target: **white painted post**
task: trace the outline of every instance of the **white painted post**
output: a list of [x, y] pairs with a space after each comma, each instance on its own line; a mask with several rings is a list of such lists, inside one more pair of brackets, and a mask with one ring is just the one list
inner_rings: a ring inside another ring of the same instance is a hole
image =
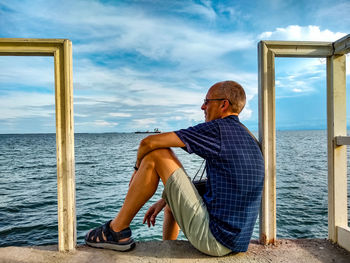
[[72, 46], [70, 40], [65, 40], [62, 46], [56, 50], [54, 56], [55, 66], [56, 116], [56, 129], [57, 151], [57, 180], [58, 202], [58, 215], [59, 251], [74, 251], [76, 244], [76, 231], [75, 188], [75, 169], [74, 146], [73, 102], [73, 89], [72, 66]]
[[327, 118], [328, 140], [328, 188], [329, 204], [328, 202], [329, 239], [350, 251], [350, 229], [348, 225], [347, 202], [347, 165], [346, 146], [342, 144], [350, 140], [346, 135], [346, 85], [345, 54], [350, 52], [350, 34], [333, 43], [329, 42], [307, 42], [273, 41], [261, 41], [258, 46], [259, 66], [259, 138], [262, 145], [263, 153], [265, 160], [265, 183], [263, 191], [262, 202], [260, 217], [260, 242], [266, 244], [273, 243], [276, 238], [276, 169], [275, 114], [275, 82], [274, 57], [327, 57]]
[[334, 55], [327, 58], [327, 119], [328, 141], [328, 235], [329, 239], [338, 243], [337, 226], [346, 228], [348, 223], [347, 208], [347, 160], [346, 145], [337, 146], [335, 140], [336, 136], [347, 136], [346, 123], [346, 81], [345, 63], [346, 59], [345, 55]]
[[75, 169], [74, 146], [73, 102], [73, 88], [72, 65], [72, 45], [69, 40], [57, 39], [8, 39], [0, 38], [0, 56], [54, 56], [55, 74], [55, 95], [56, 117], [56, 136], [57, 158], [57, 181], [58, 203], [58, 222], [59, 244], [59, 251], [74, 251], [76, 244], [76, 223], [75, 200]]
[[274, 53], [267, 47], [265, 43], [261, 41], [258, 46], [259, 82], [259, 139], [262, 145], [262, 149], [265, 161], [265, 178], [262, 196], [262, 202], [260, 214], [260, 242], [264, 244], [270, 244], [275, 242], [276, 238], [276, 140], [275, 117], [275, 82]]

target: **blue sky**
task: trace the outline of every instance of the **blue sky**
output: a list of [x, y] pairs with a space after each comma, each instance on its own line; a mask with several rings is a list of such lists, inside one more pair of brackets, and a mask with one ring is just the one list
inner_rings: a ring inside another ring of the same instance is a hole
[[[203, 121], [204, 117], [200, 107], [207, 90], [214, 82], [231, 79], [240, 82], [246, 90], [248, 102], [240, 118], [251, 130], [256, 130], [258, 121], [257, 44], [260, 40], [291, 40], [334, 41], [350, 32], [350, 2], [341, 0], [327, 1], [266, 0], [262, 1], [112, 1], [80, 0], [72, 1], [9, 0], [0, 2], [0, 38], [67, 38], [73, 42], [74, 111], [75, 132], [129, 132], [158, 128], [164, 132], [187, 127]], [[0, 57], [0, 133], [24, 133], [55, 132], [53, 61], [52, 57]], [[276, 63], [276, 124], [278, 129], [318, 129], [326, 127], [326, 64], [324, 59], [297, 59], [277, 58]], [[350, 75], [349, 56], [347, 62], [347, 81]]]

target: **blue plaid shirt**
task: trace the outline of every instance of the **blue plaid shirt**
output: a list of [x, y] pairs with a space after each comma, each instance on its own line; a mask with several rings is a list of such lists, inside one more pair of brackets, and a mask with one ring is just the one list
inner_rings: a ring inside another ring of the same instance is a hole
[[215, 238], [222, 244], [233, 251], [238, 252], [247, 250], [259, 210], [261, 201], [261, 195], [264, 179], [264, 161], [260, 150], [256, 142], [240, 124], [237, 116], [232, 115], [222, 119], [218, 119], [181, 130], [175, 132], [185, 145], [184, 150], [190, 153], [194, 153], [200, 156], [206, 160], [208, 182], [206, 186], [206, 192], [203, 198], [208, 211], [210, 220], [209, 223], [210, 229]]

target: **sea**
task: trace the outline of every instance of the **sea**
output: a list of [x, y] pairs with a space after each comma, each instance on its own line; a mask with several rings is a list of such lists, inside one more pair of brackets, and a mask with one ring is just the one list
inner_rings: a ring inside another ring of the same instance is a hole
[[[56, 144], [55, 134], [1, 134], [0, 139], [0, 246], [18, 246], [49, 245], [58, 243], [57, 197]], [[302, 130], [298, 131], [277, 131], [277, 238], [327, 238], [327, 132], [323, 130]], [[139, 143], [146, 134], [122, 133], [105, 133], [101, 134], [75, 134], [75, 155], [77, 238], [78, 243], [83, 243], [85, 234], [91, 229], [113, 218], [122, 206], [132, 172]], [[138, 241], [161, 240], [163, 213], [159, 213], [155, 227], [148, 228], [147, 224], [142, 224], [144, 215], [150, 205], [161, 197], [163, 187], [160, 183], [158, 190], [152, 198], [139, 212], [131, 224], [134, 239]], [[203, 160], [194, 154], [190, 155], [181, 149], [174, 149], [190, 176], [195, 175]], [[259, 239], [259, 225], [257, 220], [252, 239]], [[350, 180], [348, 180], [348, 212], [349, 206]], [[187, 239], [181, 232], [178, 239]]]

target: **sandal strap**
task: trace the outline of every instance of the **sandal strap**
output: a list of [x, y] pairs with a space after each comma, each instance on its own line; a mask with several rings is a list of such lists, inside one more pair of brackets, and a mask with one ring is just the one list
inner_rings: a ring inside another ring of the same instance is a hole
[[[132, 233], [130, 227], [126, 228], [121, 231], [117, 232], [113, 231], [110, 227], [110, 224], [112, 220], [111, 220], [97, 228], [91, 231], [88, 236], [87, 240], [91, 242], [102, 242], [106, 241], [119, 242], [119, 240], [131, 237]], [[99, 241], [96, 241], [98, 237]]]
[[101, 226], [91, 231], [89, 234], [88, 240], [93, 242], [97, 242], [97, 237], [99, 240], [99, 242], [101, 242], [105, 240], [103, 236], [103, 234], [105, 234], [106, 238], [107, 238], [106, 234], [104, 232], [102, 235], [103, 230], [103, 226]]
[[112, 220], [106, 223], [107, 227], [108, 226], [110, 234], [113, 236], [114, 241], [116, 241], [118, 242], [119, 240], [131, 237], [132, 233], [130, 228], [129, 227], [122, 230], [118, 232], [113, 231], [110, 227], [110, 223]]

